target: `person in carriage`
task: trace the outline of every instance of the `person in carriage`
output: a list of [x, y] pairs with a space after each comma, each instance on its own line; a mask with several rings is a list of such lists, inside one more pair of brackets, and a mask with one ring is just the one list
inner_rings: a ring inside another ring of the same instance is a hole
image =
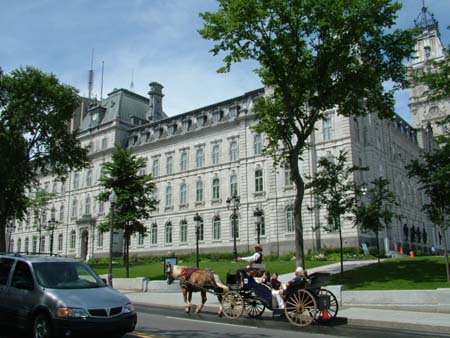
[[255, 252], [253, 255], [245, 257], [239, 257], [238, 256], [237, 261], [245, 261], [249, 263], [249, 264], [245, 269], [241, 269], [237, 270], [237, 281], [241, 281], [243, 276], [247, 274], [252, 274], [252, 272], [260, 271], [259, 270], [263, 261], [263, 256], [262, 252], [263, 250], [261, 244], [257, 243], [255, 246]]
[[284, 301], [284, 296], [289, 293], [290, 289], [299, 285], [306, 283], [307, 275], [306, 271], [301, 267], [297, 267], [294, 273], [294, 278], [285, 284], [281, 284], [281, 287], [277, 290], [272, 290], [272, 294], [275, 298], [277, 302], [279, 310], [280, 309], [284, 309], [285, 306]]

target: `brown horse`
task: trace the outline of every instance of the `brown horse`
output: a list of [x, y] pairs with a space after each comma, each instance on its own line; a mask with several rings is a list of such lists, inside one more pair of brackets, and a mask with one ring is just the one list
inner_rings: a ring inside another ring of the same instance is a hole
[[167, 280], [167, 284], [172, 284], [174, 280], [180, 280], [180, 284], [186, 306], [185, 310], [188, 314], [191, 308], [192, 292], [201, 292], [202, 304], [197, 307], [195, 311], [197, 313], [201, 312], [207, 299], [206, 294], [206, 289], [212, 289], [217, 296], [220, 304], [218, 314], [222, 315], [223, 311], [222, 304], [222, 295], [230, 290], [228, 287], [222, 283], [219, 276], [210, 270], [192, 268], [190, 267], [167, 264], [166, 268]]

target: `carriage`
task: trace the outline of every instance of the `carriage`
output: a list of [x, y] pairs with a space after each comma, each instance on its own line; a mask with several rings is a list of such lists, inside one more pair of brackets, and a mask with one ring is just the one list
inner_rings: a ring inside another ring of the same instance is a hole
[[228, 318], [233, 319], [237, 319], [245, 312], [251, 317], [255, 318], [261, 316], [264, 312], [266, 308], [272, 311], [274, 316], [283, 316], [287, 318], [289, 322], [296, 326], [302, 327], [310, 324], [314, 321], [323, 323], [331, 320], [336, 317], [338, 310], [338, 303], [334, 294], [330, 291], [320, 286], [328, 277], [330, 273], [316, 272], [305, 278], [298, 284], [288, 288], [285, 292], [285, 309], [279, 309], [272, 297], [272, 292], [271, 288], [249, 275], [245, 276], [242, 280], [242, 284], [236, 283], [236, 275], [231, 274], [227, 274], [227, 284], [230, 290], [223, 295], [222, 305], [223, 309], [223, 314]]

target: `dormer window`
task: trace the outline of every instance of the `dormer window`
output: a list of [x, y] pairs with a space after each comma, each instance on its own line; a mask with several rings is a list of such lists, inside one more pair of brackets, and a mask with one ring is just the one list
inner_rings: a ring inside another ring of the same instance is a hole
[[177, 131], [177, 124], [175, 123], [170, 126], [171, 133], [172, 135], [176, 133]]
[[183, 123], [183, 131], [189, 131], [191, 129], [191, 125], [192, 123], [190, 119], [186, 120], [184, 120]]
[[213, 113], [213, 120], [216, 124], [216, 122], [220, 122], [222, 120], [223, 116], [223, 111], [217, 111]]
[[206, 125], [207, 120], [207, 116], [205, 115], [201, 115], [197, 117], [197, 122], [198, 126], [202, 127]]

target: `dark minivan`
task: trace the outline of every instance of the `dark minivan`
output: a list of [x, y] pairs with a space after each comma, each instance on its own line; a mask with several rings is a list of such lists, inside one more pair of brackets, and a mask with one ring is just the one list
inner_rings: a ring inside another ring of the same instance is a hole
[[90, 336], [94, 334], [108, 334], [108, 337], [119, 337], [134, 330], [137, 320], [137, 316], [134, 306], [126, 296], [107, 286], [89, 266], [77, 260], [52, 256], [0, 254], [0, 327], [11, 327], [31, 332], [33, 338], [67, 337], [83, 334]]

